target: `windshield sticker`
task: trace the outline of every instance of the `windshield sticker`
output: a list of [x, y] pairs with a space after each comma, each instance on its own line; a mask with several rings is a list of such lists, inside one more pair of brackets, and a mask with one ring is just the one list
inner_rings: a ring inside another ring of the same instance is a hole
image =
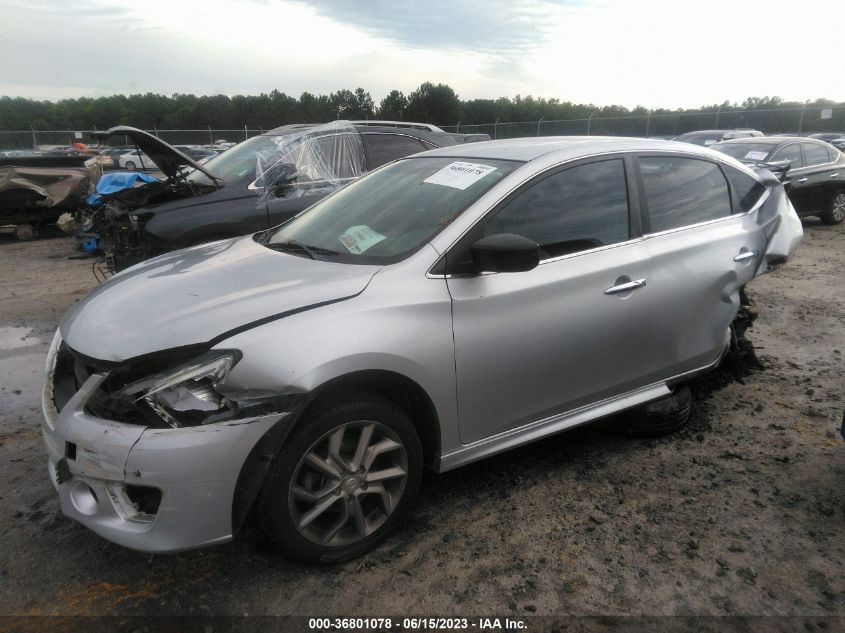
[[479, 164], [463, 162], [453, 162], [424, 180], [425, 183], [441, 185], [461, 190], [464, 190], [496, 169], [495, 167]]
[[338, 239], [348, 251], [353, 254], [361, 254], [376, 244], [386, 239], [384, 236], [374, 231], [366, 225], [358, 225], [348, 228]]
[[714, 144], [715, 142], [716, 144], [716, 139], [706, 139], [704, 142], [704, 146], [709, 146]]
[[747, 159], [758, 161], [762, 161], [766, 159], [768, 153], [765, 151], [758, 151], [749, 151], [745, 156], [746, 160]]

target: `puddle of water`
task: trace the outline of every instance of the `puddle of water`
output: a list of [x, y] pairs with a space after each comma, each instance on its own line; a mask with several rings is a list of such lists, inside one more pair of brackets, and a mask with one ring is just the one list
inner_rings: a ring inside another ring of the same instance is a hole
[[0, 327], [0, 350], [6, 350], [27, 347], [39, 344], [41, 341], [37, 338], [29, 335], [33, 328], [26, 327]]

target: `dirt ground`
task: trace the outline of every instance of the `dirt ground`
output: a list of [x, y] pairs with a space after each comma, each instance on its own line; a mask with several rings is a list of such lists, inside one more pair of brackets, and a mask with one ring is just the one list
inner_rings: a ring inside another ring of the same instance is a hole
[[72, 260], [73, 242], [65, 237], [25, 243], [0, 240], [0, 557], [0, 614], [108, 615], [165, 614], [501, 615], [845, 615], [845, 448], [839, 434], [845, 390], [845, 225], [832, 228], [807, 220], [805, 241], [791, 263], [755, 281], [748, 289], [759, 317], [747, 334], [765, 368], [731, 381], [721, 374], [704, 382], [691, 426], [674, 436], [650, 441], [627, 439], [596, 427], [583, 428], [425, 481], [417, 509], [408, 523], [377, 550], [359, 560], [331, 567], [296, 566], [266, 548], [251, 532], [235, 544], [177, 555], [145, 556], [112, 544], [62, 516], [47, 474], [38, 407], [46, 349], [62, 313], [95, 285], [90, 260]]

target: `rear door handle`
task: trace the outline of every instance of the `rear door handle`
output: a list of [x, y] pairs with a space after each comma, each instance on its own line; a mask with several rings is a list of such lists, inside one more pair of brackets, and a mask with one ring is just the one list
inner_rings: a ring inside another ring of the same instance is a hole
[[839, 174], [838, 173], [834, 173], [829, 175], [830, 178], [835, 178], [839, 176]]
[[808, 178], [806, 177], [805, 177], [798, 179], [796, 182], [800, 183], [807, 182]]
[[753, 251], [748, 251], [742, 252], [734, 257], [733, 261], [737, 262], [741, 262], [749, 260], [757, 256], [759, 252], [755, 250]]
[[639, 279], [611, 287], [604, 290], [604, 294], [607, 295], [619, 294], [637, 289], [646, 285], [646, 279]]

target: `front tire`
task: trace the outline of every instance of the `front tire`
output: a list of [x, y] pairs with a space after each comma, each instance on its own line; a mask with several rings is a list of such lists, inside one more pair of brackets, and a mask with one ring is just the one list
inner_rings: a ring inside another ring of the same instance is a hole
[[830, 198], [827, 209], [820, 216], [823, 223], [829, 225], [836, 225], [841, 223], [845, 218], [845, 190], [838, 190], [833, 193]]
[[125, 163], [125, 168], [130, 171], [135, 171], [136, 169], [136, 164], [132, 161], [130, 160]]
[[390, 401], [373, 395], [354, 393], [319, 404], [305, 413], [276, 459], [258, 498], [258, 518], [261, 529], [275, 547], [291, 558], [308, 563], [333, 563], [354, 558], [374, 548], [401, 522], [412, 506], [422, 478], [423, 454], [419, 437], [410, 419]]

